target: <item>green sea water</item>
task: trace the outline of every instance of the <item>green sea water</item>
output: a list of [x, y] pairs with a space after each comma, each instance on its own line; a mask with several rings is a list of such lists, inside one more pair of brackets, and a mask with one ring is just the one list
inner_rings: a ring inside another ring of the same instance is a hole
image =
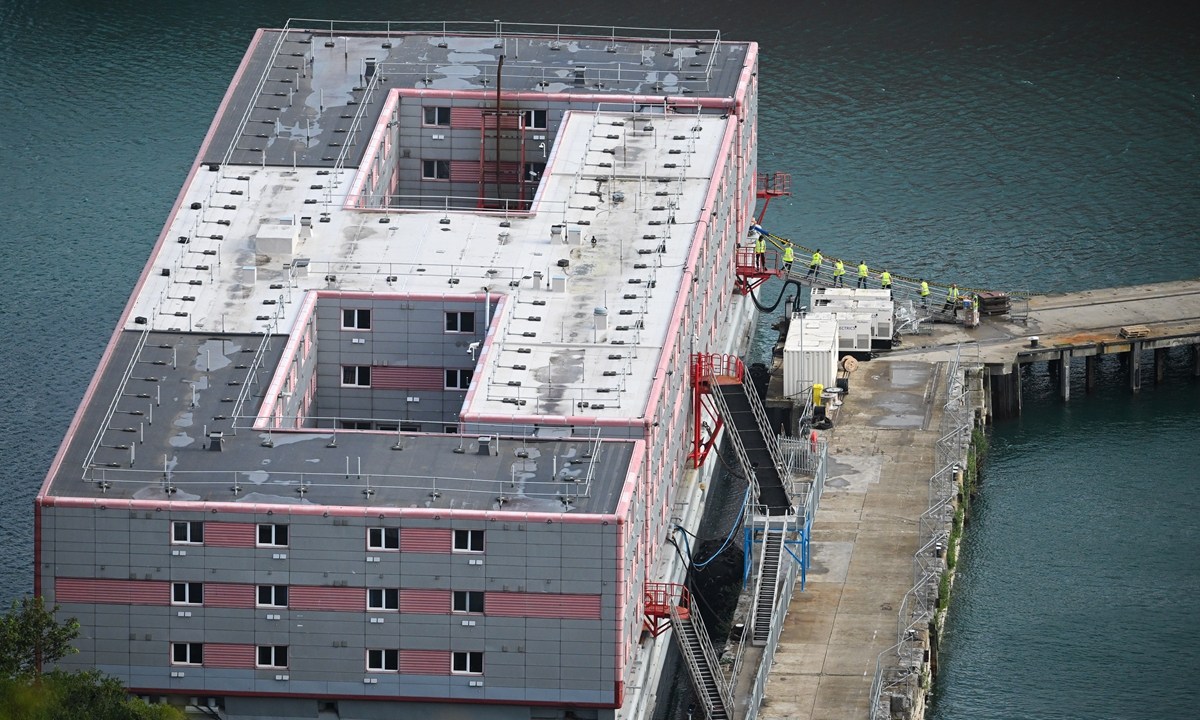
[[[1200, 276], [1200, 29], [1193, 5], [1148, 2], [717, 2], [442, 2], [213, 2], [167, 4], [144, 1], [0, 0], [0, 438], [0, 603], [25, 594], [32, 585], [32, 500], [253, 31], [293, 16], [375, 19], [465, 19], [721, 28], [724, 37], [761, 43], [760, 169], [791, 172], [793, 197], [772, 203], [766, 227], [833, 255], [965, 285], [1057, 291]], [[1059, 404], [1044, 379], [1029, 379], [1024, 418], [996, 427], [981, 498], [968, 531], [932, 717], [1190, 717], [1198, 647], [1197, 447], [1200, 442], [1200, 384], [1189, 377], [1180, 354], [1165, 385], [1130, 396], [1109, 367], [1096, 394]]]

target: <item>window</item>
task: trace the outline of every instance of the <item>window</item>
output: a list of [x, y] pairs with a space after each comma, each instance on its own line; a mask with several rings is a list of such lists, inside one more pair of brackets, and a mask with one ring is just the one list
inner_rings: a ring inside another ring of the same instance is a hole
[[288, 665], [288, 646], [259, 646], [257, 649], [257, 667], [286, 668]]
[[172, 583], [172, 604], [184, 604], [199, 605], [203, 603], [203, 583]]
[[473, 370], [463, 369], [447, 369], [445, 372], [445, 389], [451, 390], [455, 390], [459, 389], [464, 390], [468, 389], [473, 375]]
[[523, 110], [524, 122], [525, 129], [547, 129], [547, 110]]
[[483, 652], [454, 652], [452, 656], [452, 669], [454, 673], [471, 674], [483, 674]]
[[177, 544], [203, 544], [203, 522], [175, 521], [173, 525], [172, 543]]
[[340, 422], [340, 428], [344, 430], [372, 430], [372, 423], [368, 421], [348, 421], [344, 420]]
[[421, 424], [415, 424], [405, 423], [399, 425], [399, 430], [403, 432], [408, 432], [415, 433], [422, 432]]
[[284, 547], [288, 545], [288, 525], [284, 524], [260, 524], [258, 527], [258, 545], [263, 546], [277, 546]]
[[394, 649], [367, 649], [367, 667], [368, 671], [386, 672], [391, 671], [393, 672], [398, 671], [398, 650]]
[[447, 160], [422, 160], [422, 179], [427, 180], [450, 180], [450, 162]]
[[453, 612], [476, 613], [484, 613], [484, 593], [481, 591], [454, 591], [453, 596]]
[[526, 182], [539, 182], [545, 172], [546, 163], [524, 163], [524, 178]]
[[454, 530], [454, 551], [459, 552], [484, 552], [484, 530]]
[[448, 434], [458, 434], [459, 430], [458, 425], [443, 425], [443, 433]]
[[172, 643], [172, 664], [197, 665], [203, 665], [203, 643]]
[[371, 366], [342, 366], [342, 386], [370, 387], [371, 383]]
[[451, 123], [451, 109], [448, 107], [425, 107], [423, 110], [423, 124], [427, 126], [437, 126], [448, 127]]
[[446, 322], [445, 326], [446, 332], [469, 333], [475, 333], [475, 314], [472, 310], [465, 312], [445, 312]]
[[399, 549], [399, 528], [368, 528], [368, 549]]
[[257, 605], [269, 607], [288, 607], [288, 585], [263, 585], [257, 587]]
[[398, 610], [398, 589], [373, 588], [369, 588], [368, 591], [367, 601], [368, 609], [375, 610]]
[[371, 309], [343, 309], [342, 314], [342, 329], [371, 330]]

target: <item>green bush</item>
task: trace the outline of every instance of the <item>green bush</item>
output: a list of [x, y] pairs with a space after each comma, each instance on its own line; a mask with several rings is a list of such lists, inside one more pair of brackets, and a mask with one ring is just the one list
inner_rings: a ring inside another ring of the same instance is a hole
[[167, 705], [151, 705], [138, 698], [129, 696], [119, 681], [98, 671], [81, 671], [70, 673], [56, 669], [47, 673], [0, 680], [0, 720], [178, 720], [184, 717], [181, 712]]

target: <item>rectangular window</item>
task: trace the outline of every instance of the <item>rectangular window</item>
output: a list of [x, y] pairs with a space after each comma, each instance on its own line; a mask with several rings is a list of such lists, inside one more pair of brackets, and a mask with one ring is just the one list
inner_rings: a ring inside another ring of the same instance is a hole
[[483, 652], [454, 652], [452, 656], [452, 669], [455, 674], [483, 674]]
[[484, 613], [484, 593], [481, 591], [454, 591], [453, 596], [453, 611], [464, 613]]
[[340, 428], [344, 430], [372, 430], [372, 423], [368, 421], [350, 421], [344, 420], [340, 422]]
[[371, 383], [371, 366], [342, 366], [342, 386], [370, 387]]
[[288, 525], [284, 524], [258, 524], [258, 545], [263, 546], [284, 547], [288, 546]]
[[443, 425], [443, 433], [448, 434], [458, 434], [459, 430], [458, 425]]
[[257, 651], [257, 667], [282, 668], [288, 668], [288, 646], [258, 646]]
[[525, 129], [547, 129], [547, 110], [523, 110], [524, 122]]
[[454, 552], [484, 552], [484, 530], [454, 530]]
[[448, 107], [423, 107], [423, 124], [426, 126], [449, 127], [451, 123], [451, 109]]
[[399, 528], [368, 528], [368, 549], [399, 549]]
[[422, 431], [421, 424], [415, 424], [405, 423], [399, 425], [399, 430], [403, 432], [417, 433]]
[[172, 604], [179, 604], [198, 605], [203, 604], [203, 583], [172, 583]]
[[545, 172], [546, 163], [524, 163], [524, 178], [526, 182], [539, 182]]
[[343, 309], [342, 314], [342, 329], [367, 330], [371, 330], [371, 315], [372, 311], [369, 309]]
[[447, 160], [422, 160], [422, 180], [450, 180], [450, 162]]
[[448, 333], [475, 333], [475, 313], [472, 311], [464, 312], [445, 312], [446, 319], [445, 328]]
[[172, 544], [203, 544], [203, 522], [175, 521], [172, 524], [173, 528], [172, 533]]
[[398, 650], [394, 649], [367, 649], [367, 670], [378, 672], [394, 672], [398, 671]]
[[473, 376], [473, 370], [463, 369], [447, 369], [445, 372], [445, 389], [452, 390], [465, 390], [469, 388], [471, 380]]
[[172, 664], [179, 665], [203, 665], [203, 644], [199, 643], [172, 643]]
[[261, 607], [288, 607], [288, 585], [262, 585], [257, 587], [257, 605]]
[[398, 610], [398, 589], [386, 588], [368, 588], [367, 601], [368, 609], [375, 610]]

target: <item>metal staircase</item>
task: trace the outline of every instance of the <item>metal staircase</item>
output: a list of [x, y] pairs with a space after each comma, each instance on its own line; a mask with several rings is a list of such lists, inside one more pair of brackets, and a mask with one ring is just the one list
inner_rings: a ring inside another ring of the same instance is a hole
[[644, 627], [656, 638], [669, 627], [673, 630], [681, 655], [685, 661], [694, 690], [704, 705], [707, 717], [713, 720], [732, 720], [732, 697], [717, 656], [699, 613], [692, 610], [688, 589], [680, 584], [646, 582], [643, 593]]
[[764, 408], [747, 375], [738, 383], [725, 378], [714, 379], [716, 392], [711, 393], [719, 413], [733, 430], [729, 435], [735, 454], [755, 489], [754, 493], [759, 503], [765, 505], [770, 515], [784, 515], [792, 513], [790, 492], [784, 481], [787, 476], [781, 457], [776, 436], [770, 429]]
[[775, 529], [768, 526], [764, 531], [763, 546], [752, 620], [752, 643], [757, 646], [765, 646], [769, 639], [778, 589], [782, 548], [787, 527]]
[[682, 655], [687, 665], [694, 690], [704, 704], [707, 717], [711, 720], [732, 720], [731, 710], [733, 705], [729, 689], [720, 668], [720, 663], [698, 612], [693, 612], [689, 609], [673, 605], [670, 611], [671, 623]]

